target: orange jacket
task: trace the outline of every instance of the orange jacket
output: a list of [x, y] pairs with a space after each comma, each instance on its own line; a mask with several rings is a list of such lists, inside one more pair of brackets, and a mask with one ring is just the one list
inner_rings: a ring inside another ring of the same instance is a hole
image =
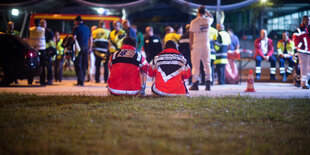
[[166, 49], [154, 58], [152, 62], [151, 61], [151, 66], [148, 70], [148, 75], [151, 77], [155, 77], [155, 81], [152, 87], [152, 91], [156, 94], [164, 96], [168, 96], [183, 95], [188, 94], [188, 92], [184, 79], [188, 79], [191, 75], [191, 70], [187, 62], [187, 61], [182, 54], [178, 51], [174, 49], [170, 48], [171, 49]]

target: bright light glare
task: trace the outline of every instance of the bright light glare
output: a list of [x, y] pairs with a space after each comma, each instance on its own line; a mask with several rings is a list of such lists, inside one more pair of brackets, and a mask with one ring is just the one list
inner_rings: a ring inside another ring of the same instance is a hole
[[266, 3], [268, 1], [266, 0], [261, 0], [262, 3]]
[[19, 10], [17, 9], [12, 9], [11, 14], [15, 16], [18, 16], [19, 14]]
[[102, 8], [98, 8], [100, 9], [97, 9], [98, 14], [103, 14], [105, 10]]

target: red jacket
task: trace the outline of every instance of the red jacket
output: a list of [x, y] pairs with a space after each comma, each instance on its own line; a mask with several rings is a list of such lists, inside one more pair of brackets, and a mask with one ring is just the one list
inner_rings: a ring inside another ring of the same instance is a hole
[[[261, 40], [263, 39], [259, 38], [255, 40], [255, 52], [256, 52], [254, 57], [255, 59], [257, 55], [259, 55], [263, 57], [265, 56], [262, 51], [261, 48]], [[273, 43], [271, 39], [269, 37], [268, 39], [268, 49], [267, 56], [269, 56], [269, 57], [273, 54], [274, 50]]]
[[146, 60], [140, 53], [136, 51], [134, 47], [129, 45], [123, 45], [120, 50], [111, 55], [109, 66], [110, 70], [110, 76], [108, 80], [108, 89], [111, 94], [116, 95], [136, 95], [140, 92], [141, 88], [140, 70], [142, 70], [146, 73], [147, 72], [148, 64]]
[[182, 54], [178, 51], [174, 49], [170, 48], [171, 49], [166, 49], [154, 58], [151, 64], [151, 66], [148, 70], [148, 75], [151, 77], [155, 77], [155, 81], [152, 87], [152, 91], [158, 95], [167, 96], [183, 95], [188, 94], [188, 92], [184, 79], [188, 79], [191, 75], [191, 70], [186, 60]]
[[298, 32], [297, 30], [293, 35], [293, 39], [298, 52], [301, 53], [310, 54], [310, 34], [308, 29], [306, 28], [297, 28]]

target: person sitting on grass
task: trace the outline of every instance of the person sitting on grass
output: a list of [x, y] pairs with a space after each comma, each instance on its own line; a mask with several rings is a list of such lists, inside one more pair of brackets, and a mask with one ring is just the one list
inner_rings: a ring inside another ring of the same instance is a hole
[[136, 51], [136, 41], [130, 37], [124, 38], [122, 46], [120, 50], [112, 54], [110, 58], [109, 66], [110, 72], [110, 76], [108, 80], [108, 91], [113, 95], [126, 95], [133, 96], [139, 94], [144, 95], [144, 91], [145, 82], [144, 82], [146, 78], [144, 77], [149, 65], [144, 57], [140, 53]]
[[188, 90], [187, 88], [184, 80], [189, 78], [191, 75], [191, 69], [183, 55], [178, 51], [177, 45], [174, 41], [170, 40], [166, 43], [164, 50], [151, 61], [151, 64], [149, 69], [148, 70], [148, 75], [151, 77], [155, 77], [155, 81], [152, 86], [152, 92], [158, 95], [163, 96], [169, 96], [188, 95]]

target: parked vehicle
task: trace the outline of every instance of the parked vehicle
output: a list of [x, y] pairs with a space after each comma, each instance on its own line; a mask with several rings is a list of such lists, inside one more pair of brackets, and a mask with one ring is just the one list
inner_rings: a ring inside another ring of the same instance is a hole
[[20, 38], [19, 37], [8, 34], [2, 33], [0, 31], [0, 86], [7, 86], [18, 79], [28, 79], [28, 83], [31, 84], [32, 82], [33, 77], [36, 76], [40, 75], [41, 68], [40, 67], [40, 62], [39, 55], [38, 51], [32, 49], [28, 43], [24, 41]]

